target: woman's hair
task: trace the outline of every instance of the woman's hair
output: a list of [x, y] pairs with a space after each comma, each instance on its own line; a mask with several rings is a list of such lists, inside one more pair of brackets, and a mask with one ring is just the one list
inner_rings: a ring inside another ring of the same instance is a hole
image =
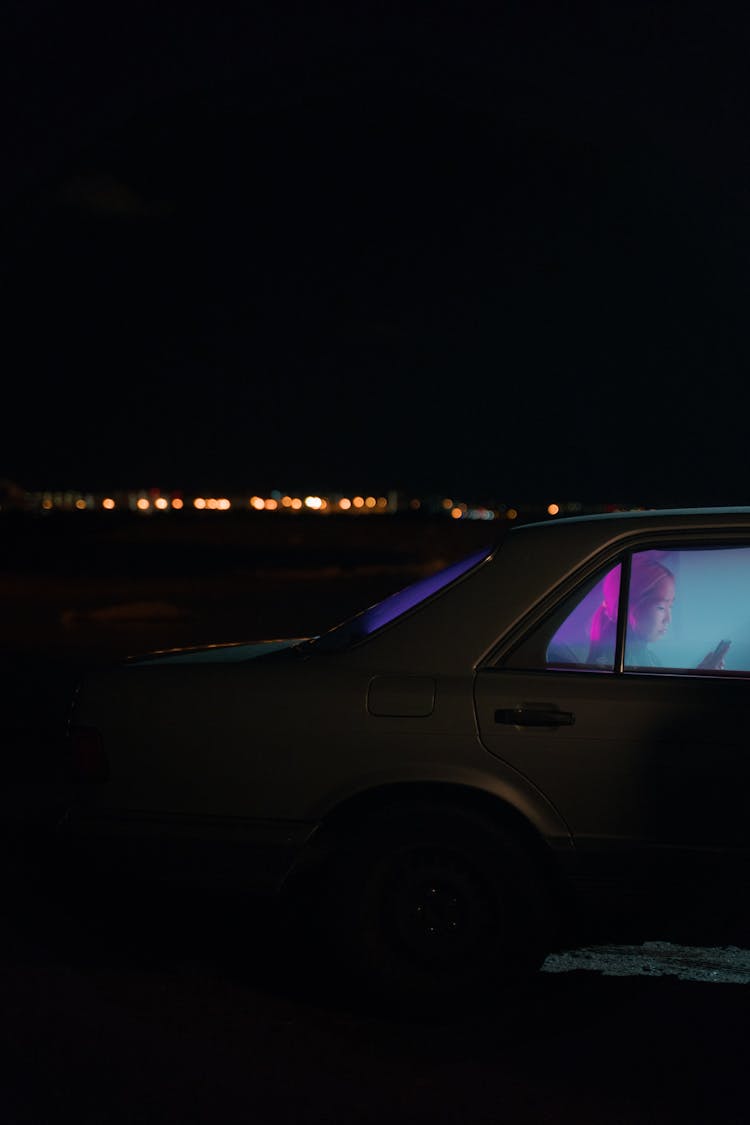
[[590, 628], [590, 639], [593, 644], [602, 644], [613, 630], [615, 625], [619, 597], [621, 570], [621, 565], [619, 564], [608, 572], [603, 581], [603, 600], [594, 612]]
[[667, 578], [674, 580], [674, 575], [672, 571], [660, 562], [648, 559], [641, 561], [636, 557], [631, 568], [629, 605], [637, 605], [648, 599], [662, 579]]

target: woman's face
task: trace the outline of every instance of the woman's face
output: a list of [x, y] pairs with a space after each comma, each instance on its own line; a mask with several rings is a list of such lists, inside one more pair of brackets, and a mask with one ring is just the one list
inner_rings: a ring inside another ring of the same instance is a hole
[[641, 602], [633, 608], [633, 631], [638, 638], [645, 642], [652, 642], [661, 638], [665, 635], [671, 620], [671, 613], [675, 592], [675, 583], [672, 577], [664, 576]]

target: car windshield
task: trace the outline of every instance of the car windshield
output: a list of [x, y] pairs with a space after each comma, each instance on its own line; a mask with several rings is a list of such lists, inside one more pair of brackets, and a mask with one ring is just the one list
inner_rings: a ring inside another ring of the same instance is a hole
[[486, 560], [495, 548], [491, 545], [475, 551], [469, 555], [397, 591], [341, 623], [314, 640], [316, 649], [340, 650], [360, 641], [414, 608]]

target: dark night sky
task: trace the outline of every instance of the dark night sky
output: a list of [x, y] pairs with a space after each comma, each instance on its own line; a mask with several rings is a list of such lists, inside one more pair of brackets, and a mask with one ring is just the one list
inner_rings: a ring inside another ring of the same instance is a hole
[[707, 5], [619, 3], [573, 9], [557, 4], [497, 5], [493, 16], [464, 5], [331, 5], [161, 6], [134, 3], [126, 9], [14, 2], [3, 49], [4, 171], [2, 181], [4, 401], [0, 474], [30, 487], [290, 488], [443, 492], [468, 498], [622, 500], [635, 503], [750, 502], [747, 444], [749, 196], [747, 26], [720, 26]]

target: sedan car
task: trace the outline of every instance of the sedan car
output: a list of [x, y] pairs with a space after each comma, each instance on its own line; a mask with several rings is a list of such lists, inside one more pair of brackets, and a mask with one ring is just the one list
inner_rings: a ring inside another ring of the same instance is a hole
[[86, 675], [72, 701], [68, 737], [70, 773], [54, 838], [89, 868], [227, 888], [232, 894], [282, 896], [301, 905], [298, 920], [323, 934], [338, 963], [375, 987], [450, 997], [527, 979], [553, 950], [595, 940], [727, 940], [745, 926], [750, 853], [750, 770], [747, 722], [750, 705], [750, 507], [620, 511], [513, 526], [495, 543], [399, 591], [320, 635], [150, 653]]

